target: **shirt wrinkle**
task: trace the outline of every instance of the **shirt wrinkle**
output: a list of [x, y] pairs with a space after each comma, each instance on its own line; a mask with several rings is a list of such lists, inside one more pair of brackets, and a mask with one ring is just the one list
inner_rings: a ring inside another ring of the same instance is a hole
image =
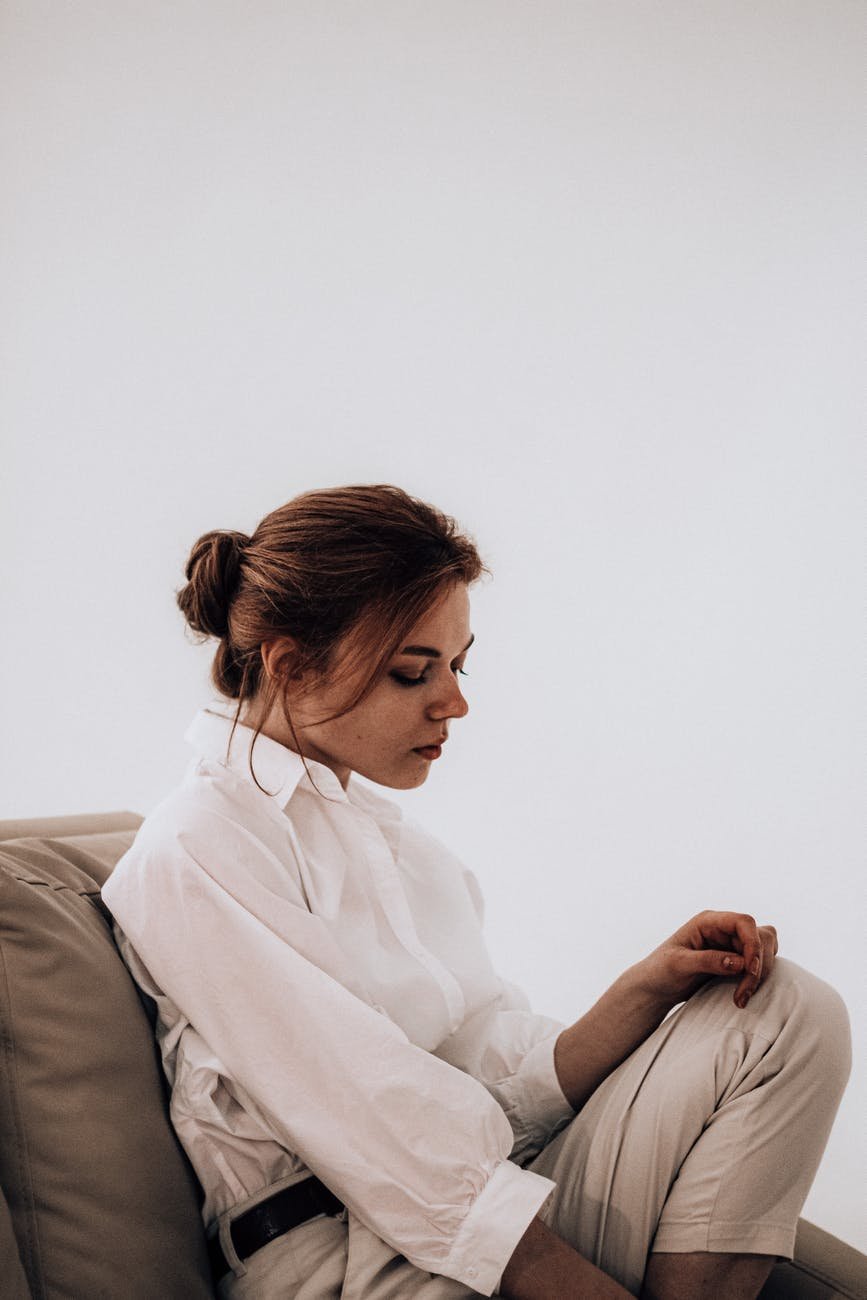
[[218, 700], [198, 712], [185, 736], [195, 751], [182, 783], [151, 812], [103, 889], [122, 955], [136, 981], [157, 1006], [156, 1033], [171, 1090], [171, 1119], [203, 1187], [205, 1224], [279, 1180], [312, 1171], [373, 1231], [420, 1268], [452, 1277], [490, 1295], [520, 1237], [553, 1188], [550, 1181], [519, 1167], [573, 1114], [553, 1069], [553, 1045], [561, 1024], [531, 1011], [524, 993], [497, 976], [481, 933], [482, 897], [473, 873], [397, 805], [350, 777], [345, 791], [329, 767], [307, 759], [312, 778], [329, 799], [317, 794], [299, 755], [260, 733], [253, 753], [256, 775], [270, 795], [256, 788], [247, 763], [252, 729], [238, 724], [226, 759], [234, 707]]

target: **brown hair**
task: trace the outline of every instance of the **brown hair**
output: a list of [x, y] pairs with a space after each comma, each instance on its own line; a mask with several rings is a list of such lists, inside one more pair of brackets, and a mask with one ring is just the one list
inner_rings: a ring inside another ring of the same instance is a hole
[[[344, 708], [319, 722], [334, 720], [361, 703], [384, 676], [388, 662], [411, 627], [434, 605], [447, 587], [456, 582], [473, 583], [487, 570], [471, 537], [461, 532], [453, 518], [391, 484], [349, 486], [305, 492], [264, 517], [250, 537], [238, 531], [213, 530], [202, 535], [192, 548], [185, 570], [187, 584], [176, 592], [177, 602], [194, 632], [220, 639], [211, 670], [211, 680], [221, 693], [238, 701], [230, 742], [244, 703], [259, 700], [262, 712], [249, 750], [252, 776], [252, 747], [281, 689], [283, 713], [301, 753], [287, 703], [289, 681], [303, 674], [320, 681], [332, 668], [338, 641], [347, 652], [344, 679], [360, 661], [370, 663], [369, 671]], [[265, 672], [260, 651], [262, 642], [283, 635], [293, 638], [298, 650], [286, 672], [263, 683]]]

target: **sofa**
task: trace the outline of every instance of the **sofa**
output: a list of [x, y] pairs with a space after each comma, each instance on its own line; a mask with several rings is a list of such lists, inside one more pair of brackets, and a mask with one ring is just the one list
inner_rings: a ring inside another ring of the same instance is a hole
[[[127, 973], [113, 942], [110, 917], [100, 898], [100, 887], [133, 838], [142, 818], [130, 811], [0, 823], [0, 1294], [4, 1300], [202, 1300], [213, 1296], [200, 1209], [202, 1193], [168, 1120], [167, 1092], [152, 1031], [153, 1013]], [[777, 1264], [762, 1294], [767, 1300], [829, 1300], [833, 1297], [867, 1300], [867, 1257], [803, 1219], [799, 1225], [795, 1262]]]

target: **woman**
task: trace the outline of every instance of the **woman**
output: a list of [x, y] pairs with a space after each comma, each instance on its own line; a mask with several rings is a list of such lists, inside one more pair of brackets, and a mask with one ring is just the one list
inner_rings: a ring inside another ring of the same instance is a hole
[[481, 936], [481, 902], [475, 879], [448, 850], [353, 774], [394, 790], [420, 787], [466, 705], [459, 683], [472, 641], [468, 590], [485, 570], [472, 541], [438, 510], [387, 484], [304, 493], [264, 518], [253, 534], [207, 532], [192, 549], [178, 602], [193, 630], [219, 639], [211, 679], [228, 702], [200, 711], [187, 735], [196, 753], [184, 782], [149, 815], [104, 890], [126, 962], [158, 1010], [157, 1031], [171, 1091], [171, 1118], [201, 1182], [218, 1292], [226, 1300], [503, 1296], [512, 1297], [755, 1296], [777, 1257], [790, 1257], [798, 1218], [850, 1069], [847, 1013], [833, 989], [777, 955], [776, 931], [736, 912], [702, 912], [629, 970], [570, 1028], [531, 1012], [523, 995], [493, 971]]

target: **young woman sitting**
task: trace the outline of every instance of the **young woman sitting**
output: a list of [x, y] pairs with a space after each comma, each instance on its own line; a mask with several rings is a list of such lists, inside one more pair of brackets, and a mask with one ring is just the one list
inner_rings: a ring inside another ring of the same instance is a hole
[[703, 911], [631, 967], [570, 1027], [531, 1011], [524, 995], [493, 969], [482, 934], [482, 902], [475, 878], [453, 853], [370, 785], [403, 790], [421, 787], [467, 706], [460, 684], [472, 642], [469, 590], [485, 570], [474, 544], [444, 513], [388, 484], [305, 492], [265, 517], [251, 536], [214, 530], [195, 542], [177, 600], [192, 629], [218, 641], [211, 677], [222, 698], [198, 713], [186, 735], [195, 753], [183, 782], [150, 813], [104, 889], [125, 961], [154, 1002], [174, 1125], [201, 1183], [218, 1293], [225, 1300], [391, 1300], [500, 1295], [513, 1298], [756, 1297], [777, 1257], [791, 1257], [798, 1216], [820, 1160], [850, 1066], [848, 1020], [841, 998], [826, 983], [778, 956], [776, 931], [739, 911]]

